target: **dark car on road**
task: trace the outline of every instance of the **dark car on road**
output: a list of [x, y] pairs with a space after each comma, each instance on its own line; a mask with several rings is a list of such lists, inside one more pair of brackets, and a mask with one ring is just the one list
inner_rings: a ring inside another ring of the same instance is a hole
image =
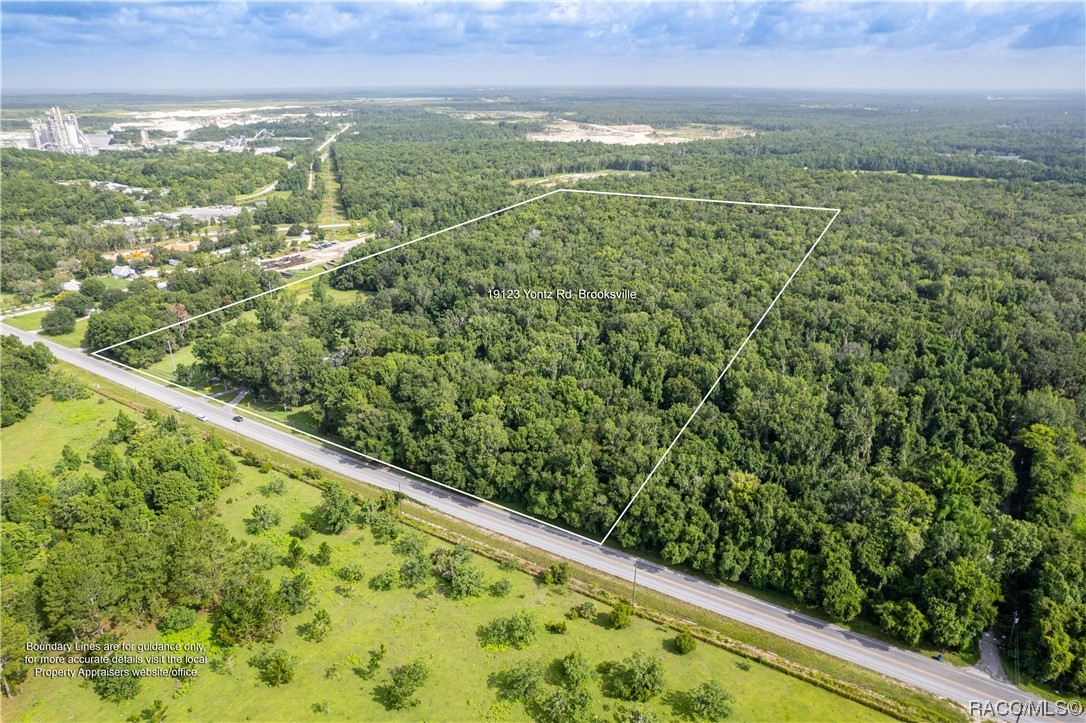
[[234, 422], [240, 422], [244, 421], [244, 418], [240, 415], [236, 415], [232, 418]]

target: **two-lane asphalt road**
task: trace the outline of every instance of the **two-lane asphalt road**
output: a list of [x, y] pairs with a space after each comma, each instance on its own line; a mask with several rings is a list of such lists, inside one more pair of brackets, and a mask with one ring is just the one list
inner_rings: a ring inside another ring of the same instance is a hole
[[[234, 409], [194, 397], [81, 352], [57, 345], [36, 335], [0, 324], [0, 333], [16, 335], [25, 342], [43, 341], [58, 358], [172, 406], [182, 405], [188, 413], [206, 415], [210, 423], [282, 451], [304, 461], [378, 487], [400, 491], [423, 504], [477, 526], [498, 533], [622, 579], [632, 580], [637, 565], [637, 584], [816, 649], [955, 702], [970, 710], [970, 705], [983, 705], [980, 717], [1023, 721], [1086, 720], [1081, 716], [1057, 715], [1054, 706], [974, 669], [962, 669], [884, 643], [831, 624], [591, 542], [376, 465], [273, 426], [250, 419], [234, 424]], [[1011, 702], [1023, 707], [1011, 710]]]

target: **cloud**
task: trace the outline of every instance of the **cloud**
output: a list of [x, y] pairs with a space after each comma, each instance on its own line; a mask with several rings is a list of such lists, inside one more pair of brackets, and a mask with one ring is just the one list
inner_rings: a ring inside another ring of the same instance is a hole
[[[1082, 4], [903, 3], [786, 3], [782, 2], [620, 3], [556, 1], [492, 3], [241, 3], [237, 2], [3, 3], [1, 32], [5, 86], [51, 85], [77, 64], [88, 74], [117, 78], [136, 77], [141, 69], [203, 58], [218, 58], [218, 82], [222, 75], [252, 76], [258, 67], [272, 73], [321, 62], [332, 75], [346, 67], [379, 65], [397, 57], [404, 67], [443, 57], [450, 69], [465, 58], [490, 58], [494, 67], [512, 72], [520, 64], [581, 59], [584, 82], [592, 82], [592, 68], [626, 62], [634, 65], [667, 60], [701, 65], [729, 58], [737, 62], [766, 58], [794, 64], [835, 57], [845, 71], [848, 63], [878, 57], [886, 61], [928, 53], [983, 68], [1058, 52], [1062, 62], [1080, 66], [1064, 72], [1078, 78], [1086, 42]], [[190, 86], [202, 86], [202, 79], [193, 78]]]

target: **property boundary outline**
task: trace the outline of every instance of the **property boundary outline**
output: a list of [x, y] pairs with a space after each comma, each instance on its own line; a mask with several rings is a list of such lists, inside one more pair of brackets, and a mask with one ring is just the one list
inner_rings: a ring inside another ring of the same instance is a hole
[[602, 547], [667, 458], [695, 417], [715, 391], [724, 377], [822, 240], [841, 212], [840, 208], [674, 196], [563, 188], [559, 188], [390, 247], [329, 268], [308, 277], [290, 282], [91, 352], [92, 356], [159, 382], [177, 387], [217, 405], [230, 408], [230, 403], [147, 371], [135, 368], [104, 355], [107, 351], [248, 302], [359, 263], [507, 212], [554, 195], [564, 193], [750, 207], [832, 212], [832, 217], [789, 276], [716, 379], [604, 536], [598, 540], [412, 471], [250, 410], [249, 415], [293, 433], [300, 434], [373, 463], [434, 485], [458, 495], [462, 495], [507, 513]]

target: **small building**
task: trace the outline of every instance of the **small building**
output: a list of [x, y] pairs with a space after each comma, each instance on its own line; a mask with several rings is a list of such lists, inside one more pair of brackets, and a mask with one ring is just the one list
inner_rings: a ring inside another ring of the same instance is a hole
[[166, 262], [171, 266], [176, 267], [180, 265], [180, 263], [181, 263], [179, 259], [170, 259]]
[[71, 279], [64, 282], [61, 286], [62, 291], [73, 292], [79, 292], [81, 288], [81, 282], [75, 279]]
[[162, 281], [158, 281], [155, 285], [157, 289], [159, 289], [163, 290], [167, 289], [168, 283], [168, 282], [164, 280]]
[[142, 271], [142, 276], [149, 278], [159, 278], [159, 272], [157, 269], [149, 268]]
[[135, 278], [136, 273], [132, 267], [128, 265], [117, 265], [112, 268], [110, 273], [114, 278], [123, 279], [128, 279]]

